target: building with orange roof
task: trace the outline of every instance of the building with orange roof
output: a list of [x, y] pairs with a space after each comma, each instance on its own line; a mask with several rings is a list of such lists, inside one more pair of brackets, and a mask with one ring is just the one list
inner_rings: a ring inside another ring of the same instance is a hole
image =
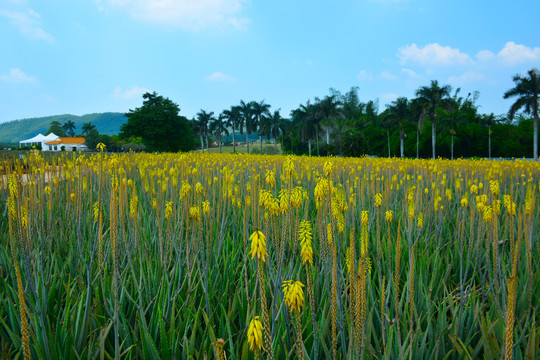
[[49, 142], [45, 143], [46, 147], [41, 150], [46, 151], [87, 151], [88, 147], [85, 144], [85, 139], [82, 137], [58, 137], [57, 139]]

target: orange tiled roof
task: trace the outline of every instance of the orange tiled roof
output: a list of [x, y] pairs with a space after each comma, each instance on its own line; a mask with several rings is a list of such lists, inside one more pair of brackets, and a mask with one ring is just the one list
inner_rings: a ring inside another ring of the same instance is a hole
[[47, 142], [46, 145], [68, 144], [83, 144], [85, 143], [85, 139], [82, 137], [59, 137], [60, 140], [50, 141], [52, 142]]

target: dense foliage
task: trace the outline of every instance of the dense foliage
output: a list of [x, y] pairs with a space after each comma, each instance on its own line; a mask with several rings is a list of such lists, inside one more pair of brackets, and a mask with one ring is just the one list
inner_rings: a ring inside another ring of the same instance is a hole
[[239, 359], [262, 358], [360, 359], [364, 358], [465, 359], [534, 359], [540, 357], [540, 272], [538, 255], [540, 163], [531, 161], [443, 160], [293, 157], [188, 153], [176, 154], [33, 154], [1, 162], [0, 191], [0, 327], [0, 358], [78, 359], [83, 358], [174, 359], [215, 358]]
[[127, 122], [122, 125], [120, 135], [122, 137], [140, 137], [149, 151], [166, 151], [171, 152], [192, 150], [194, 147], [194, 136], [190, 125], [187, 119], [179, 114], [181, 108], [169, 99], [155, 93], [143, 93], [144, 102], [142, 106], [126, 113]]

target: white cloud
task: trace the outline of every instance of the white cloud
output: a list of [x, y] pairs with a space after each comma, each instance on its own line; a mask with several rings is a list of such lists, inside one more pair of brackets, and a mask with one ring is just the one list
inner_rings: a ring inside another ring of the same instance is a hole
[[54, 37], [42, 29], [41, 16], [32, 9], [25, 6], [24, 9], [12, 10], [0, 9], [0, 16], [4, 17], [10, 20], [10, 23], [13, 25], [25, 36], [32, 39], [43, 40], [50, 42], [54, 41]]
[[357, 79], [361, 81], [366, 80], [372, 80], [373, 78], [373, 77], [370, 73], [365, 71], [366, 70], [361, 70], [357, 76]]
[[123, 90], [121, 87], [116, 87], [111, 95], [111, 98], [116, 99], [120, 99], [125, 100], [137, 98], [142, 97], [143, 93], [150, 92], [150, 90], [146, 88], [135, 86], [130, 89]]
[[488, 50], [480, 50], [476, 55], [476, 59], [480, 61], [487, 61], [491, 60], [495, 58], [495, 54], [492, 52]]
[[426, 66], [446, 66], [467, 64], [472, 62], [471, 57], [467, 54], [462, 52], [458, 49], [452, 48], [449, 46], [442, 46], [437, 43], [429, 44], [422, 48], [419, 48], [414, 42], [412, 45], [408, 45], [404, 47], [399, 48], [397, 56], [400, 58], [402, 64], [414, 63]]
[[401, 72], [406, 74], [409, 78], [414, 78], [418, 77], [418, 74], [414, 71], [410, 69], [406, 68], [402, 68], [401, 71]]
[[384, 71], [379, 74], [380, 78], [387, 80], [397, 80], [398, 78], [399, 77], [387, 71]]
[[8, 75], [1, 75], [0, 78], [1, 81], [13, 83], [37, 83], [37, 79], [35, 77], [25, 74], [24, 72], [17, 68], [11, 68], [10, 71]]
[[233, 82], [237, 80], [233, 77], [227, 74], [217, 71], [212, 74], [205, 77], [205, 78], [208, 81], [219, 82]]
[[536, 47], [532, 48], [519, 44], [517, 44], [511, 41], [506, 43], [503, 49], [497, 54], [497, 58], [505, 65], [514, 65], [527, 62], [538, 61], [540, 60], [540, 47]]
[[101, 9], [118, 9], [127, 11], [132, 18], [139, 20], [179, 27], [191, 30], [197, 30], [214, 27], [219, 28], [225, 28], [230, 27], [238, 29], [244, 29], [249, 22], [247, 18], [240, 17], [239, 14], [244, 7], [244, 3], [248, 0], [95, 0]]
[[457, 85], [483, 80], [485, 77], [485, 75], [481, 73], [475, 72], [465, 72], [464, 74], [457, 76], [452, 76], [448, 78], [448, 82], [454, 84], [459, 84]]

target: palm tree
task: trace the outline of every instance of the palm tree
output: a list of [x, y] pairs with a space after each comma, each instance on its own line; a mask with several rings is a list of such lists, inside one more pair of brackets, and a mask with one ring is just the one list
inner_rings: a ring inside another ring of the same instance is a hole
[[264, 117], [270, 114], [269, 110], [271, 106], [265, 103], [263, 99], [262, 101], [258, 102], [253, 101], [251, 105], [252, 109], [254, 129], [259, 126], [260, 151], [262, 155], [262, 138], [263, 134], [261, 130], [263, 126]]
[[213, 117], [214, 113], [215, 112], [209, 112], [209, 113], [204, 110], [200, 109], [202, 110], [197, 114], [196, 122], [197, 120], [200, 137], [202, 150], [204, 153], [204, 138], [206, 138], [206, 148], [208, 151], [208, 129], [209, 123], [216, 119]]
[[439, 109], [446, 109], [448, 106], [448, 101], [451, 90], [451, 86], [447, 85], [440, 87], [437, 80], [432, 80], [430, 86], [424, 86], [419, 88], [416, 92], [416, 96], [419, 102], [422, 106], [424, 115], [432, 121], [432, 149], [433, 159], [436, 159], [436, 127], [439, 116]]
[[[317, 116], [321, 118], [321, 123], [324, 124], [323, 128], [326, 132], [326, 144], [329, 145], [330, 143], [330, 131], [334, 124], [334, 122], [330, 118], [343, 117], [343, 113], [339, 109], [340, 102], [338, 97], [339, 93], [336, 93], [329, 95], [322, 99], [315, 98], [316, 102]], [[317, 138], [318, 140], [318, 133]]]
[[404, 129], [404, 124], [406, 121], [411, 119], [411, 113], [408, 100], [406, 97], [398, 97], [396, 100], [392, 101], [388, 108], [389, 112], [384, 119], [389, 122], [393, 125], [398, 124], [400, 128], [400, 157], [403, 158], [404, 156], [404, 140], [406, 136]]
[[478, 92], [474, 92], [472, 96], [470, 92], [465, 99], [458, 96], [461, 89], [457, 88], [454, 95], [448, 102], [448, 108], [442, 111], [446, 116], [447, 123], [451, 137], [451, 159], [454, 160], [454, 136], [457, 134], [456, 130], [458, 125], [466, 123], [468, 119], [475, 118], [477, 109], [475, 103], [478, 98]]
[[218, 118], [213, 118], [212, 121], [209, 126], [209, 131], [213, 134], [217, 135], [219, 140], [219, 151], [221, 154], [222, 150], [222, 135], [224, 134], [228, 137], [229, 133], [226, 126], [225, 117], [223, 114], [220, 114]]
[[305, 105], [300, 105], [298, 109], [291, 110], [291, 116], [293, 119], [293, 121], [299, 123], [300, 125], [299, 131], [303, 139], [308, 141], [308, 151], [310, 157], [312, 148], [311, 141], [317, 134], [316, 128], [319, 126], [319, 120], [314, 116], [315, 112], [314, 105], [311, 105], [309, 102]]
[[[253, 127], [253, 113], [252, 102], [245, 103], [242, 99], [239, 106], [240, 113], [242, 118], [242, 122], [245, 126], [246, 132], [246, 140], [247, 152], [249, 155], [249, 135]], [[242, 133], [242, 126], [241, 128], [240, 127]]]
[[535, 160], [538, 160], [538, 131], [539, 109], [540, 79], [539, 70], [535, 68], [528, 71], [526, 76], [522, 76], [518, 74], [513, 77], [515, 87], [505, 92], [504, 99], [516, 97], [517, 99], [511, 107], [508, 114], [509, 119], [513, 119], [517, 111], [524, 107], [525, 112], [533, 116], [533, 155]]
[[481, 122], [484, 126], [488, 127], [488, 154], [490, 161], [492, 157], [491, 154], [491, 138], [492, 132], [491, 127], [500, 121], [500, 118], [497, 118], [493, 113], [489, 114], [490, 115], [484, 114], [481, 118]]
[[224, 110], [222, 113], [223, 118], [226, 119], [226, 126], [232, 128], [233, 153], [237, 152], [236, 151], [235, 130], [237, 126], [241, 126], [241, 121], [242, 121], [240, 112], [240, 108], [237, 106], [231, 106], [231, 110]]
[[409, 106], [413, 120], [417, 122], [416, 139], [416, 158], [419, 159], [419, 144], [420, 136], [422, 133], [423, 125], [426, 117], [424, 109], [419, 99], [414, 99], [409, 102]]
[[274, 146], [275, 154], [277, 154], [277, 138], [280, 132], [280, 125], [283, 119], [280, 114], [279, 109], [272, 114], [273, 115], [268, 114], [267, 116], [263, 118], [263, 130], [264, 134], [268, 136], [271, 135], [274, 137]]
[[66, 121], [62, 126], [66, 132], [69, 136], [74, 137], [75, 135], [75, 129], [76, 127], [74, 122], [70, 120], [66, 120]]
[[82, 125], [82, 133], [83, 135], [87, 135], [93, 130], [97, 127], [90, 122], [87, 122]]

